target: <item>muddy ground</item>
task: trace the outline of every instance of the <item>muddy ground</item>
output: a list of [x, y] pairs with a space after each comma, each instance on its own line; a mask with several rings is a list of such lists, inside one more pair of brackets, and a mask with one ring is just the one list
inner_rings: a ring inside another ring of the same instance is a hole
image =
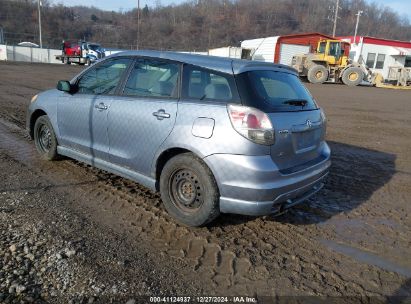
[[342, 85], [307, 85], [328, 117], [327, 138], [333, 151], [331, 172], [324, 190], [308, 202], [279, 217], [252, 217], [224, 215], [206, 228], [189, 228], [178, 225], [164, 212], [159, 195], [129, 181], [71, 160], [48, 162], [40, 160], [24, 130], [26, 108], [31, 97], [38, 92], [55, 86], [57, 80], [71, 78], [82, 69], [76, 66], [0, 63], [0, 302], [31, 301], [58, 303], [119, 302], [128, 303], [149, 301], [139, 296], [216, 296], [255, 296], [268, 303], [273, 302], [276, 296], [302, 296], [295, 299], [309, 299], [303, 296], [330, 296], [347, 303], [366, 301], [385, 303], [388, 296], [394, 302], [411, 303], [411, 285], [411, 92], [363, 87], [350, 88]]

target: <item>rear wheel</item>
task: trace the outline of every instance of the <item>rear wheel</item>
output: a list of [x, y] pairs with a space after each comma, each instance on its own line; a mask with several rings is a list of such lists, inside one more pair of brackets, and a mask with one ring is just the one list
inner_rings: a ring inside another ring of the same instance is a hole
[[39, 117], [36, 121], [34, 127], [34, 140], [36, 148], [42, 158], [46, 160], [54, 160], [58, 159], [57, 148], [57, 140], [52, 126], [47, 116], [45, 115]]
[[356, 86], [360, 84], [363, 79], [364, 75], [363, 71], [360, 68], [356, 67], [349, 67], [343, 72], [342, 79], [343, 83], [349, 86]]
[[311, 67], [310, 67], [307, 74], [307, 79], [312, 83], [324, 83], [328, 78], [328, 72], [327, 68], [321, 65], [315, 65]]
[[219, 214], [219, 193], [217, 184], [212, 173], [203, 161], [191, 153], [186, 153], [175, 156], [167, 162], [161, 174], [160, 181], [160, 190], [162, 199], [167, 210], [175, 219], [184, 224], [190, 226], [202, 226], [214, 220]]

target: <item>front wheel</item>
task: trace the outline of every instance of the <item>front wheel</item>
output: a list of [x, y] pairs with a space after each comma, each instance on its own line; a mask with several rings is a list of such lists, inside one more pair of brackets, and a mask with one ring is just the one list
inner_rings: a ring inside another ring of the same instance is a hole
[[217, 184], [211, 171], [203, 161], [191, 153], [186, 153], [175, 156], [167, 162], [161, 174], [160, 181], [160, 189], [162, 200], [167, 210], [175, 219], [184, 224], [190, 226], [202, 226], [212, 221], [219, 216], [219, 193]]
[[57, 148], [57, 140], [52, 126], [50, 121], [46, 115], [39, 117], [36, 121], [34, 127], [34, 140], [36, 148], [42, 158], [46, 160], [54, 160], [58, 159]]

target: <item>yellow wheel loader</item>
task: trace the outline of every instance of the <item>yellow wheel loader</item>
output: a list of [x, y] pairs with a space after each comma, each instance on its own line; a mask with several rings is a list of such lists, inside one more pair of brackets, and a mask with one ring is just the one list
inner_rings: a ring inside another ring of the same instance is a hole
[[294, 56], [292, 60], [292, 67], [296, 69], [300, 76], [307, 77], [308, 81], [312, 83], [322, 83], [326, 82], [343, 83], [350, 86], [356, 86], [364, 80], [369, 81], [371, 76], [371, 74], [365, 66], [353, 61], [349, 59], [350, 43], [338, 40], [320, 40], [315, 53], [312, 53]]

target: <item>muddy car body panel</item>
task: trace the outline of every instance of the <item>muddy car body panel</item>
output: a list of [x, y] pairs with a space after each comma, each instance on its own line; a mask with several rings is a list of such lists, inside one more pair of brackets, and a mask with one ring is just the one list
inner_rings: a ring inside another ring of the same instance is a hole
[[[87, 69], [70, 81], [73, 92], [51, 90], [40, 94], [30, 106], [28, 112], [27, 127], [32, 137], [35, 119], [43, 112], [48, 116], [55, 131], [58, 143], [58, 153], [77, 159], [136, 181], [154, 190], [161, 190], [159, 181], [164, 167], [169, 160], [179, 154], [190, 152], [201, 159], [211, 171], [218, 186], [220, 212], [256, 215], [270, 214], [301, 202], [320, 190], [330, 164], [330, 150], [325, 140], [325, 117], [308, 92], [299, 81], [296, 72], [285, 66], [241, 60], [175, 53], [147, 51], [116, 53]], [[99, 68], [107, 74], [118, 73], [115, 85], [111, 79], [103, 80], [99, 88], [84, 85], [87, 79], [100, 72]], [[154, 82], [149, 78], [159, 74]], [[93, 91], [104, 87], [105, 92]]]

